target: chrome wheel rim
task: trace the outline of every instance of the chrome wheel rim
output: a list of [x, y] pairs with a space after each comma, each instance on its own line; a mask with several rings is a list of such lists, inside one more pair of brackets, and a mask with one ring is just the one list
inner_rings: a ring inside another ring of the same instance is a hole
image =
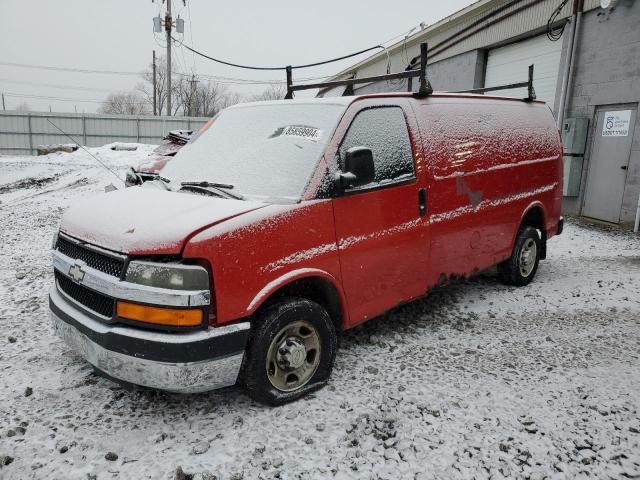
[[268, 349], [266, 361], [266, 372], [271, 385], [282, 392], [294, 391], [309, 382], [319, 366], [321, 347], [320, 337], [315, 327], [309, 321], [301, 320], [291, 323], [280, 330], [274, 337]]
[[537, 245], [534, 239], [528, 238], [524, 243], [519, 256], [519, 264], [520, 274], [524, 277], [528, 277], [532, 272], [534, 268], [536, 260], [537, 254]]

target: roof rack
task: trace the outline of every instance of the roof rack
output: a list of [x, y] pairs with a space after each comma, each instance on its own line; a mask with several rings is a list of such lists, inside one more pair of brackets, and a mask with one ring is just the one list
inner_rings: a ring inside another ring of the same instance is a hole
[[[347, 86], [343, 95], [353, 95], [353, 85], [358, 84], [408, 78], [408, 90], [412, 91], [412, 78], [419, 77], [420, 86], [418, 91], [413, 94], [419, 97], [427, 96], [433, 93], [433, 89], [427, 77], [426, 73], [428, 54], [428, 44], [424, 42], [420, 44], [420, 69], [410, 69], [410, 65], [405, 71], [401, 72], [361, 78], [357, 78], [309, 84], [293, 84], [292, 71], [292, 66], [286, 66], [287, 80], [287, 91], [285, 99], [292, 99], [295, 91], [314, 89], [327, 89], [342, 86]], [[497, 86], [450, 92], [448, 93], [483, 93], [493, 91], [527, 87], [527, 96], [524, 100], [530, 101], [536, 98], [533, 82], [534, 65], [528, 66], [528, 77], [527, 81]]]
[[433, 89], [426, 77], [427, 56], [428, 46], [426, 42], [421, 43], [420, 69], [412, 69], [401, 72], [369, 77], [351, 79], [309, 84], [304, 84], [294, 85], [292, 78], [292, 66], [286, 66], [287, 80], [287, 93], [284, 99], [292, 99], [294, 92], [304, 90], [320, 88], [331, 88], [341, 86], [346, 86], [352, 89], [354, 84], [369, 83], [379, 81], [419, 77], [420, 81], [420, 88], [416, 94], [420, 96], [425, 96], [432, 93]]
[[534, 64], [528, 66], [528, 80], [524, 82], [520, 82], [509, 84], [497, 86], [480, 88], [475, 89], [454, 91], [449, 93], [483, 93], [500, 90], [520, 88], [527, 87], [527, 96], [524, 100], [530, 101], [536, 99], [536, 94], [533, 85]]

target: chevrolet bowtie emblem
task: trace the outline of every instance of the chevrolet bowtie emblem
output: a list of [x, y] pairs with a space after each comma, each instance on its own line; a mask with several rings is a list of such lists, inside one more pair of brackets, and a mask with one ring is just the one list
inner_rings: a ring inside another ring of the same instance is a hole
[[69, 270], [69, 275], [75, 282], [80, 283], [84, 279], [85, 273], [82, 269], [80, 265], [76, 264], [72, 265]]

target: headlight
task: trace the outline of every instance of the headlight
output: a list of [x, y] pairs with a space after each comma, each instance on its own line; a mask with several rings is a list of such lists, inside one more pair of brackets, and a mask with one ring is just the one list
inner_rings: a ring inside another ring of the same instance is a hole
[[126, 281], [143, 285], [154, 287], [178, 290], [209, 290], [209, 276], [208, 272], [204, 267], [191, 265], [185, 265], [173, 263], [160, 263], [141, 261], [131, 261], [128, 266], [125, 278]]
[[56, 232], [54, 234], [52, 242], [52, 250], [54, 250], [56, 249], [59, 233], [59, 232], [57, 229]]

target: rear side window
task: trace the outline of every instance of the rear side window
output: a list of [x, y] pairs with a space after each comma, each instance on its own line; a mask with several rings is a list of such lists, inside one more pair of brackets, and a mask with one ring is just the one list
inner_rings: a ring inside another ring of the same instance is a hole
[[401, 107], [377, 107], [364, 110], [357, 114], [350, 126], [344, 138], [339, 150], [341, 166], [347, 150], [353, 147], [366, 147], [372, 150], [375, 167], [375, 183], [387, 183], [405, 180], [414, 177], [414, 167], [411, 143], [405, 118]]

